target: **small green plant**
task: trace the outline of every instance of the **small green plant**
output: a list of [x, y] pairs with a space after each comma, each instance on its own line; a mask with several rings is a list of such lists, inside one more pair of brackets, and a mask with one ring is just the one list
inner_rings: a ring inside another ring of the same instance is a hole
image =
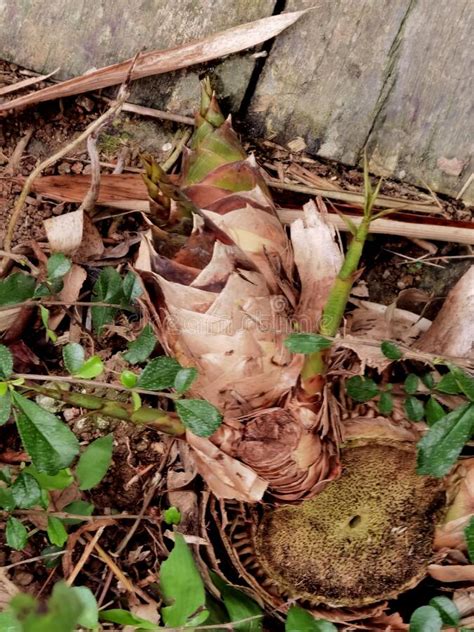
[[461, 631], [465, 628], [459, 628], [460, 616], [458, 609], [452, 600], [443, 596], [439, 596], [430, 600], [429, 605], [417, 608], [413, 613], [410, 620], [409, 632], [439, 632], [446, 628], [454, 628]]
[[[424, 420], [429, 426], [429, 430], [418, 443], [418, 473], [439, 477], [445, 476], [456, 462], [465, 444], [474, 433], [474, 379], [454, 364], [446, 363], [448, 371], [442, 375], [437, 371], [426, 372], [419, 376], [413, 373], [407, 375], [402, 386], [405, 395], [404, 402], [404, 409], [408, 419], [415, 422]], [[392, 391], [395, 385], [391, 383], [380, 386], [372, 379], [366, 376], [354, 376], [346, 381], [347, 393], [357, 402], [366, 402], [374, 398], [378, 400], [379, 413], [389, 415], [393, 409], [393, 400]], [[396, 361], [402, 360], [403, 354], [394, 343], [384, 341], [381, 345], [382, 351], [387, 358]], [[466, 401], [452, 410], [446, 410], [444, 406], [438, 399], [443, 394], [463, 396]]]
[[[264, 615], [259, 605], [244, 592], [224, 581], [214, 572], [210, 573], [212, 581], [220, 595], [220, 602], [207, 592], [190, 549], [183, 535], [175, 530], [174, 535], [174, 546], [168, 557], [161, 565], [159, 572], [159, 592], [163, 602], [160, 614], [163, 625], [158, 625], [125, 609], [118, 608], [99, 610], [95, 597], [89, 589], [83, 586], [69, 586], [63, 582], [56, 583], [46, 604], [41, 606], [36, 598], [22, 593], [12, 599], [7, 609], [0, 613], [0, 629], [12, 632], [46, 632], [50, 630], [57, 632], [71, 632], [81, 628], [97, 630], [100, 622], [129, 626], [134, 629], [156, 631], [171, 628], [188, 628], [198, 631], [203, 626], [215, 626], [219, 624], [233, 624], [233, 629], [242, 632], [262, 632]], [[285, 632], [336, 632], [337, 628], [332, 623], [315, 618], [308, 612], [297, 606], [293, 606], [289, 609], [285, 625]], [[178, 511], [173, 507], [164, 512], [176, 525]]]

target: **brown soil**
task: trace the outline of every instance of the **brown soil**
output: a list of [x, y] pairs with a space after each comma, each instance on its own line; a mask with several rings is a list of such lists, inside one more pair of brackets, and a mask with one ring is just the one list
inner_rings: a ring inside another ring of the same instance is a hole
[[[147, 588], [156, 579], [155, 568], [166, 552], [159, 527], [162, 507], [168, 506], [166, 491], [166, 465], [177, 458], [177, 451], [152, 430], [104, 420], [100, 429], [95, 420], [79, 421], [73, 414], [71, 422], [82, 442], [87, 443], [111, 430], [115, 434], [113, 465], [101, 485], [82, 497], [94, 503], [97, 514], [107, 516], [117, 512], [140, 513], [148, 488], [156, 484], [146, 516], [119, 557], [121, 569], [139, 586]], [[0, 243], [23, 178], [29, 174], [36, 163], [55, 152], [81, 131], [104, 110], [104, 101], [94, 94], [45, 104], [0, 120]], [[417, 258], [427, 252], [409, 240], [394, 237], [375, 237], [370, 241], [365, 255], [362, 279], [367, 282], [370, 300], [386, 304], [393, 302], [403, 290], [414, 288], [425, 291], [434, 309], [467, 267], [466, 260], [453, 260], [439, 268], [405, 260], [388, 250]], [[173, 137], [176, 128], [170, 124], [145, 120], [128, 114], [102, 132], [99, 143], [101, 161], [113, 165], [102, 169], [109, 173], [120, 157], [125, 168], [135, 169], [140, 166], [139, 153], [151, 150], [159, 160], [170, 150], [166, 145]], [[300, 163], [317, 175], [339, 183], [348, 190], [360, 191], [362, 182], [361, 171], [325, 161], [316, 160], [264, 142], [256, 148], [258, 156], [274, 174], [281, 164]], [[66, 210], [63, 205], [30, 194], [15, 233], [15, 243], [22, 247], [32, 240], [44, 242], [42, 220]], [[60, 567], [52, 571], [41, 562], [33, 566], [21, 566], [11, 574], [13, 581], [29, 592], [47, 594], [53, 582], [61, 577]], [[91, 556], [77, 582], [87, 584], [100, 595], [109, 572], [101, 561]], [[90, 170], [86, 149], [82, 147], [43, 174], [86, 173]], [[5, 548], [0, 554], [0, 566], [38, 555], [48, 543], [42, 531], [31, 538], [25, 551], [13, 552]], [[115, 551], [133, 524], [133, 520], [117, 520], [115, 527], [105, 529], [101, 544], [106, 550]], [[390, 181], [384, 183], [383, 193], [413, 200], [425, 200], [427, 195], [413, 187]], [[18, 454], [17, 466], [21, 461], [20, 445], [11, 425], [1, 429], [2, 453]], [[445, 216], [462, 220], [470, 219], [470, 211], [460, 202], [442, 199]], [[127, 604], [120, 586], [114, 580], [102, 596], [102, 603]], [[24, 78], [14, 65], [0, 62], [0, 85]], [[42, 363], [54, 367], [55, 358], [50, 346], [38, 340], [34, 349]], [[276, 198], [283, 205], [299, 206], [308, 198], [302, 195], [277, 193]], [[468, 249], [455, 244], [437, 244], [439, 255], [464, 255]], [[32, 129], [31, 138], [15, 165], [10, 163], [19, 142]], [[82, 548], [73, 554], [73, 562], [78, 561]]]

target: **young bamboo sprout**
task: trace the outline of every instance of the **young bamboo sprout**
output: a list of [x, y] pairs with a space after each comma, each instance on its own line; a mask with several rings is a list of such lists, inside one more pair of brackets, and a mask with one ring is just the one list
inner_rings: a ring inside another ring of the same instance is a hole
[[[386, 213], [385, 210], [373, 216], [373, 208], [381, 187], [382, 178], [373, 190], [368, 171], [367, 156], [364, 160], [364, 205], [362, 221], [357, 228], [348, 218], [344, 218], [353, 236], [352, 240], [345, 256], [344, 261], [331, 289], [323, 310], [318, 332], [324, 336], [335, 337], [341, 325], [351, 290], [357, 275], [360, 261], [369, 230], [371, 222]], [[301, 374], [301, 382], [303, 390], [310, 396], [318, 393], [321, 389], [322, 380], [320, 378], [325, 374], [327, 351], [317, 351], [307, 355]]]
[[[224, 414], [224, 425], [211, 439], [215, 447], [247, 464], [270, 486], [273, 496], [290, 501], [310, 496], [339, 472], [337, 418], [328, 418], [327, 407], [321, 407], [322, 400], [310, 402], [297, 386], [304, 358], [289, 351], [283, 343], [296, 324], [305, 330], [318, 320], [330, 288], [341, 265], [341, 257], [331, 229], [311, 204], [306, 209], [306, 216], [292, 227], [292, 239], [296, 242], [295, 255], [285, 230], [278, 219], [270, 193], [253, 156], [247, 157], [231, 124], [222, 114], [208, 81], [204, 81], [195, 134], [185, 155], [181, 176], [171, 179], [149, 162], [146, 176], [150, 198], [169, 209], [169, 220], [193, 213], [194, 228], [186, 243], [171, 259], [153, 254], [152, 270], [144, 273], [146, 284], [155, 301], [158, 337], [165, 349], [183, 365], [198, 367], [199, 377], [192, 386], [191, 394], [209, 401]], [[212, 475], [197, 456], [197, 464], [209, 484]], [[202, 453], [203, 443], [188, 433], [189, 443]], [[296, 290], [296, 270], [301, 281], [302, 292]], [[311, 258], [302, 258], [301, 253], [311, 253]], [[158, 240], [155, 244], [159, 252], [162, 246]]]

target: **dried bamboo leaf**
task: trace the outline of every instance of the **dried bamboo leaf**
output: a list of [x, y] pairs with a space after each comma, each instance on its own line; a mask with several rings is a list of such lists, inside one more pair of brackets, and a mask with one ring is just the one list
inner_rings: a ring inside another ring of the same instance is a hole
[[[141, 54], [137, 59], [131, 75], [132, 80], [186, 68], [250, 48], [276, 36], [299, 19], [306, 11], [296, 11], [268, 17], [249, 23], [243, 24], [209, 36], [200, 40], [166, 50], [155, 50]], [[53, 99], [69, 96], [123, 83], [126, 79], [132, 60], [125, 61], [99, 69], [21, 97], [0, 105], [0, 113]]]
[[471, 266], [449, 293], [439, 313], [428, 331], [421, 337], [415, 346], [420, 350], [431, 353], [435, 353], [441, 356], [446, 355], [465, 358], [472, 358], [474, 354], [474, 328], [472, 322], [474, 310], [474, 266]]

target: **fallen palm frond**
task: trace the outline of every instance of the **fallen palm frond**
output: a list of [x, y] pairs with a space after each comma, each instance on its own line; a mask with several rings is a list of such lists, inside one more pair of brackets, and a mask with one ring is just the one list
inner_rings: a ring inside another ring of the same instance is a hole
[[[150, 51], [142, 54], [138, 57], [131, 76], [132, 80], [186, 68], [193, 65], [202, 63], [250, 48], [275, 37], [282, 31], [290, 26], [303, 15], [306, 11], [296, 11], [268, 17], [249, 23], [237, 26], [199, 40], [164, 51]], [[49, 100], [56, 99], [123, 83], [126, 78], [132, 59], [89, 72], [79, 77], [71, 79], [18, 98], [0, 105], [0, 115], [9, 111]]]

